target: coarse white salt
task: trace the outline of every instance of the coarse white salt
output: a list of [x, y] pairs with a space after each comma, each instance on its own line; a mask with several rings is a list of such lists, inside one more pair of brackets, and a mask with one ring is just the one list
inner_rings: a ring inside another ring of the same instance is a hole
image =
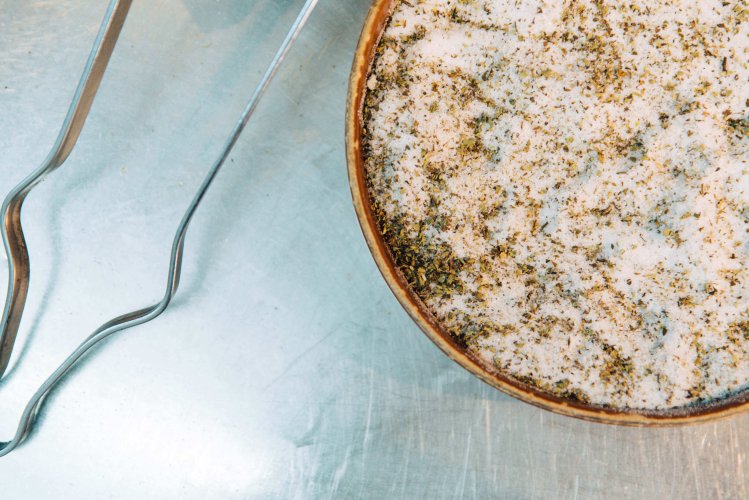
[[634, 0], [625, 3], [606, 0], [414, 0], [399, 2], [381, 39], [367, 85], [363, 138], [368, 185], [381, 229], [401, 270], [433, 315], [491, 371], [499, 371], [559, 396], [605, 406], [636, 409], [663, 409], [715, 401], [747, 388], [749, 379], [749, 8], [746, 1]]

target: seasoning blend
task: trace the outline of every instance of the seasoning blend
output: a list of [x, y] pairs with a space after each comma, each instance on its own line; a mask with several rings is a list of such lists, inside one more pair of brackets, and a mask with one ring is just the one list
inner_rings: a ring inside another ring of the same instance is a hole
[[749, 6], [746, 1], [680, 0], [619, 1], [591, 0], [401, 0], [379, 42], [365, 97], [362, 145], [369, 192], [380, 231], [404, 277], [439, 323], [487, 367], [564, 398], [613, 408], [660, 409], [707, 403], [730, 395], [749, 386]]

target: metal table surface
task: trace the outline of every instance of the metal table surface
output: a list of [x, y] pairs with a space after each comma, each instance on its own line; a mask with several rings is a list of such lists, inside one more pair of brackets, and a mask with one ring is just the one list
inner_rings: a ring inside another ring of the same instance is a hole
[[[28, 442], [0, 462], [0, 498], [703, 498], [747, 498], [749, 416], [682, 429], [616, 428], [553, 415], [499, 394], [447, 359], [417, 329], [391, 295], [370, 258], [351, 207], [344, 160], [343, 123], [348, 71], [369, 0], [323, 0], [200, 210], [188, 236], [183, 285], [172, 308], [155, 322], [118, 334], [92, 353], [47, 401]], [[135, 2], [79, 144], [66, 164], [28, 197], [24, 214], [32, 262], [31, 292], [9, 376], [0, 383], [0, 439], [9, 439], [25, 402], [33, 390], [83, 337], [108, 318], [155, 301], [162, 293], [172, 235], [182, 212], [299, 7], [302, 0], [161, 0]], [[104, 0], [0, 0], [0, 191], [5, 192], [43, 160], [56, 135], [104, 11]]]

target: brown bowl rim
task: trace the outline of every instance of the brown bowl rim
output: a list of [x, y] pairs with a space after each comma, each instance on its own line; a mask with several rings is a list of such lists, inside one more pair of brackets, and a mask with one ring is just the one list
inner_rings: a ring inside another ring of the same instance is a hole
[[378, 268], [389, 287], [402, 306], [429, 339], [452, 360], [489, 385], [517, 399], [555, 413], [594, 422], [630, 426], [670, 426], [700, 423], [723, 418], [743, 412], [749, 407], [749, 391], [745, 391], [725, 399], [709, 404], [656, 411], [652, 410], [616, 409], [581, 403], [558, 397], [522, 383], [499, 372], [491, 372], [485, 368], [472, 356], [458, 345], [450, 335], [441, 327], [422, 302], [412, 291], [401, 273], [397, 268], [375, 222], [365, 181], [361, 151], [361, 132], [363, 101], [366, 90], [366, 83], [379, 39], [397, 0], [373, 0], [356, 49], [350, 77], [346, 108], [346, 123], [345, 127], [347, 168], [353, 203], [359, 223], [367, 244]]

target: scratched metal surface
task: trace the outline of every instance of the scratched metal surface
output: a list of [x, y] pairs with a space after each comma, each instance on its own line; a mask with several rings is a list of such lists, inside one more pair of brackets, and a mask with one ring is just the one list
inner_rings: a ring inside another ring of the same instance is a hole
[[[531, 498], [747, 498], [749, 417], [695, 427], [654, 430], [606, 427], [552, 415], [511, 399], [482, 384], [446, 358], [416, 329], [386, 288], [368, 254], [350, 205], [343, 150], [343, 119], [348, 70], [368, 0], [323, 0], [198, 215], [187, 242], [185, 280], [172, 309], [154, 323], [117, 335], [89, 357], [45, 404], [35, 432], [22, 448], [0, 462], [0, 498]], [[0, 438], [10, 438], [25, 399], [66, 353], [105, 319], [156, 300], [162, 292], [171, 232], [302, 0], [162, 0], [136, 1], [80, 142], [67, 164], [30, 196], [24, 210], [33, 267], [30, 297], [10, 375], [0, 385]], [[104, 0], [0, 0], [0, 191], [5, 192], [42, 160], [57, 131], [104, 9]]]

